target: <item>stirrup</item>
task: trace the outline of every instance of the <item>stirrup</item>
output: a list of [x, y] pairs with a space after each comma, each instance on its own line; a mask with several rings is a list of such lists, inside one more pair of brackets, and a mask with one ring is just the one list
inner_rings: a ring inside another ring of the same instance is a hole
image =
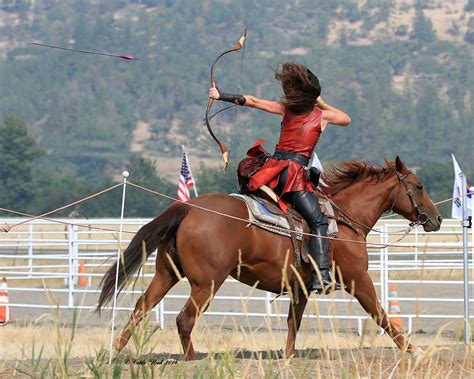
[[316, 273], [313, 270], [311, 280], [307, 288], [308, 292], [314, 292], [317, 294], [328, 294], [334, 291], [344, 289], [345, 287], [344, 285], [336, 281], [332, 281], [329, 270], [327, 273], [328, 278], [322, 278], [322, 283], [321, 281]]

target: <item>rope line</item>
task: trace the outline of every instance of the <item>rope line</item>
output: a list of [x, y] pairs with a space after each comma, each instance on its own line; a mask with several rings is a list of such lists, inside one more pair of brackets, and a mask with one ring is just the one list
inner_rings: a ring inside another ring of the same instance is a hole
[[[100, 227], [96, 226], [92, 226], [91, 224], [81, 224], [55, 219], [45, 217], [41, 217], [41, 219], [47, 221], [55, 223], [60, 224], [71, 226], [77, 226], [77, 227], [90, 229], [103, 231], [118, 232], [118, 230], [114, 229]], [[37, 217], [30, 214], [12, 210], [7, 208], [0, 207], [0, 211], [2, 211], [26, 217]], [[7, 232], [17, 225], [10, 225], [6, 224], [2, 226], [0, 231]], [[123, 233], [135, 234], [135, 232], [123, 231]]]
[[[124, 185], [124, 183], [118, 183], [108, 188], [48, 212], [35, 216], [20, 212], [0, 207], [0, 211], [8, 212], [28, 217], [27, 219], [12, 225], [5, 224], [0, 231], [8, 232], [14, 228], [38, 219], [41, 219], [62, 224], [81, 227], [86, 227], [90, 229], [101, 230], [105, 231], [118, 232], [117, 230], [108, 228], [96, 227], [89, 225], [73, 223], [45, 217], [53, 213], [60, 211], [89, 200]], [[367, 248], [374, 249], [381, 249], [389, 247], [410, 248], [420, 247], [417, 245], [397, 245], [396, 243], [400, 241], [408, 235], [415, 227], [409, 227], [404, 230], [404, 234], [396, 240], [390, 243], [385, 244], [381, 243], [363, 241], [334, 237], [326, 236], [274, 226], [276, 230], [288, 232], [292, 232], [312, 237], [323, 238], [336, 241], [360, 244], [364, 244]], [[176, 198], [131, 182], [127, 182], [128, 185], [144, 191], [170, 200], [174, 202], [178, 202], [190, 207], [231, 219], [259, 227], [259, 223], [251, 220], [228, 214], [215, 210], [180, 200]], [[436, 205], [464, 197], [467, 193], [459, 196], [450, 198], [434, 203]], [[433, 249], [458, 250], [463, 247], [433, 247]], [[389, 216], [381, 217], [381, 219], [395, 216], [395, 214]], [[123, 231], [129, 234], [135, 234], [135, 232]], [[399, 233], [397, 232], [387, 233], [387, 235]]]
[[[335, 237], [323, 236], [316, 234], [308, 233], [280, 227], [276, 226], [271, 226], [280, 231], [292, 232], [304, 235], [338, 241], [361, 244], [365, 244], [369, 248], [375, 248], [379, 249], [389, 247], [396, 247], [405, 248], [412, 247], [420, 247], [416, 245], [396, 245], [396, 243], [406, 236], [411, 230], [406, 233], [399, 239], [391, 243], [386, 244], [369, 242], [365, 241], [360, 241]], [[258, 223], [251, 220], [231, 215], [211, 209], [187, 202], [176, 199], [173, 197], [145, 187], [135, 184], [132, 182], [128, 182], [129, 185], [147, 192], [184, 204], [191, 207], [232, 219], [243, 222], [249, 225], [254, 225], [258, 227]], [[462, 246], [458, 247], [450, 247], [449, 249], [462, 249]], [[448, 249], [447, 247], [438, 247], [444, 249]]]
[[82, 198], [69, 204], [63, 206], [39, 215], [35, 216], [24, 214], [20, 212], [8, 210], [4, 208], [0, 208], [2, 210], [21, 215], [25, 215], [29, 217], [22, 221], [15, 224], [9, 225], [7, 224], [2, 227], [2, 232], [8, 232], [14, 228], [38, 219], [44, 219], [50, 221], [56, 222], [62, 224], [82, 226], [84, 225], [64, 222], [58, 220], [48, 219], [44, 217], [49, 215], [68, 208], [86, 201], [101, 195], [123, 185], [123, 183], [119, 183], [108, 188], [91, 195]]

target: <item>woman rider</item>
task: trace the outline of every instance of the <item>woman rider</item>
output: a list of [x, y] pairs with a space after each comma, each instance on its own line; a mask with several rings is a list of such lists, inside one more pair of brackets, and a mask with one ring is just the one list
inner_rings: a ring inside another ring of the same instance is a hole
[[[258, 171], [250, 177], [249, 188], [253, 192], [265, 184], [274, 190], [284, 202], [291, 204], [305, 219], [309, 225], [311, 234], [323, 236], [323, 238], [310, 237], [309, 252], [319, 269], [321, 279], [313, 269], [311, 281], [308, 286], [308, 290], [324, 293], [332, 286], [331, 267], [328, 256], [328, 241], [327, 237], [328, 222], [326, 216], [322, 212], [312, 186], [307, 177], [305, 169], [321, 134], [329, 124], [344, 126], [350, 125], [351, 118], [344, 112], [324, 102], [320, 96], [321, 90], [318, 78], [306, 67], [298, 63], [288, 62], [281, 65], [280, 69], [275, 72], [275, 77], [282, 85], [284, 96], [281, 101], [271, 101], [257, 98], [253, 96], [223, 93], [214, 87], [209, 90], [209, 97], [283, 116], [280, 133], [280, 137], [274, 153]], [[336, 283], [334, 288], [339, 289], [340, 285]]]

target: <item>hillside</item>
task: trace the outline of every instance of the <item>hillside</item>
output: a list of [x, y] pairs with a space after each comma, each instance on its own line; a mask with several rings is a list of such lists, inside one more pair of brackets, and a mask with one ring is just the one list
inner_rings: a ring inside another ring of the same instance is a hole
[[[323, 160], [363, 159], [381, 162], [382, 156], [400, 155], [411, 165], [448, 161], [454, 151], [461, 163], [469, 164], [473, 158], [472, 56], [474, 39], [474, 0], [428, 1], [338, 0], [330, 1], [255, 1], [129, 1], [25, 1], [8, 0], [0, 7], [0, 117], [13, 114], [27, 120], [33, 135], [46, 153], [37, 164], [90, 179], [115, 174], [131, 156], [141, 156], [156, 159], [159, 174], [174, 178], [179, 168], [181, 145], [186, 144], [192, 160], [210, 166], [220, 164], [218, 151], [202, 122], [206, 105], [210, 63], [218, 54], [234, 44], [243, 25], [247, 25], [249, 34], [245, 51], [225, 57], [219, 64], [216, 73], [219, 86], [229, 92], [238, 91], [274, 99], [280, 98], [280, 91], [270, 68], [285, 60], [297, 60], [310, 66], [320, 77], [323, 87], [323, 96], [328, 102], [346, 110], [354, 120], [349, 130], [331, 128], [324, 137], [319, 153]], [[234, 161], [242, 156], [246, 148], [258, 138], [269, 139], [269, 150], [276, 137], [279, 119], [246, 109], [227, 111], [211, 121], [215, 132], [231, 149]], [[26, 42], [36, 42], [136, 56], [139, 61], [127, 62], [111, 58], [33, 47]]]

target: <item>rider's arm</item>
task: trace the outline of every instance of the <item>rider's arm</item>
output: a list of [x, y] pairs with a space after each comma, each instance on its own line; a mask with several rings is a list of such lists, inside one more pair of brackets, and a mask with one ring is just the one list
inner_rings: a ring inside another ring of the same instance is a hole
[[285, 107], [282, 103], [278, 102], [261, 99], [253, 96], [247, 95], [237, 95], [229, 94], [221, 92], [215, 87], [211, 87], [209, 91], [209, 97], [217, 100], [221, 100], [233, 103], [239, 105], [257, 109], [262, 110], [269, 113], [284, 115]]
[[323, 129], [325, 128], [327, 124], [331, 124], [341, 126], [348, 126], [351, 122], [351, 118], [343, 111], [326, 103], [319, 97], [317, 100], [317, 106], [322, 109], [322, 113]]
[[253, 96], [245, 95], [246, 103], [245, 101], [245, 106], [265, 111], [269, 113], [278, 114], [283, 115], [285, 111], [285, 105], [280, 102], [266, 100], [258, 98]]

